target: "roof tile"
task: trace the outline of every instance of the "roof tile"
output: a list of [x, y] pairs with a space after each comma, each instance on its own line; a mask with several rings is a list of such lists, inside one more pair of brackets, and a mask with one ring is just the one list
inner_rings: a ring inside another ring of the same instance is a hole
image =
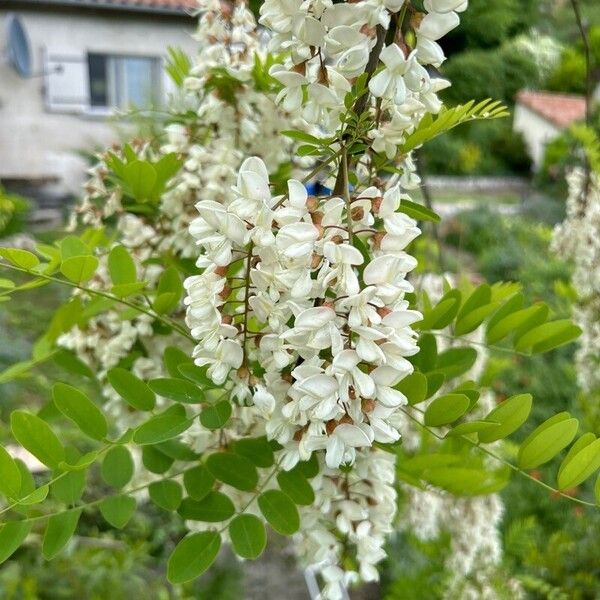
[[586, 102], [585, 97], [577, 95], [553, 93], [554, 92], [521, 90], [517, 95], [517, 101], [560, 128], [565, 128], [577, 121], [584, 119], [586, 110]]

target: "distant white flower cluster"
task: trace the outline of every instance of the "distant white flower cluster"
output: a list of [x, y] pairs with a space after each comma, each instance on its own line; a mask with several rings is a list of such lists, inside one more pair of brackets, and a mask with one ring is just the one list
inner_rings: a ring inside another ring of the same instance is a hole
[[552, 250], [560, 256], [572, 260], [574, 267], [572, 282], [579, 298], [574, 310], [574, 318], [583, 331], [578, 341], [579, 347], [576, 353], [576, 361], [578, 382], [582, 389], [588, 392], [600, 389], [600, 237], [600, 176], [596, 173], [591, 173], [589, 179], [583, 169], [577, 167], [568, 176], [569, 193], [566, 208], [567, 214], [565, 220], [555, 228], [552, 246]]
[[[372, 95], [369, 106], [379, 103], [379, 116], [369, 135], [375, 140], [374, 150], [388, 152], [391, 159], [396, 154], [397, 146], [426, 112], [437, 113], [442, 107], [436, 93], [450, 84], [445, 79], [430, 76], [425, 66], [430, 65], [438, 67], [446, 60], [438, 40], [460, 24], [458, 13], [467, 9], [468, 0], [426, 0], [424, 6], [427, 13], [415, 28], [416, 44], [414, 50], [408, 47], [399, 29], [406, 10], [412, 10], [404, 0], [372, 0], [334, 3], [330, 0], [308, 0], [304, 2], [283, 0], [266, 0], [261, 6], [260, 22], [273, 33], [269, 46], [269, 50], [288, 53], [283, 65], [274, 65], [270, 73], [284, 85], [277, 99], [287, 111], [297, 111], [308, 125], [327, 133], [335, 133], [344, 110], [344, 99], [356, 77], [367, 71], [372, 72], [380, 59], [384, 66], [369, 80], [369, 89]], [[394, 33], [391, 43], [385, 45], [388, 32]]]

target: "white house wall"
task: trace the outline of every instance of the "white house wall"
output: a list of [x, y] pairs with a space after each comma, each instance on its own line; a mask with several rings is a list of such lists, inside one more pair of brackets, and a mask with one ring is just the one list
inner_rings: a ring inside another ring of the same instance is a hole
[[541, 168], [543, 161], [546, 145], [561, 134], [561, 130], [551, 123], [533, 111], [517, 102], [514, 113], [514, 121], [513, 126], [514, 130], [522, 134], [530, 156], [533, 162], [533, 167], [536, 172]]
[[[0, 60], [0, 179], [12, 179], [51, 184], [55, 194], [78, 193], [85, 178], [86, 163], [77, 153], [107, 146], [120, 138], [119, 132], [114, 120], [84, 111], [80, 114], [48, 108], [44, 88], [48, 79], [42, 76], [48, 52], [85, 57], [88, 52], [165, 57], [168, 46], [180, 47], [192, 55], [198, 46], [190, 35], [194, 30], [194, 21], [190, 19], [166, 17], [140, 13], [130, 14], [118, 11], [110, 12], [79, 9], [75, 12], [37, 9], [17, 12], [29, 37], [32, 54], [33, 72], [37, 77], [22, 79], [4, 60]], [[0, 8], [0, 49], [6, 45], [6, 19], [8, 11]]]

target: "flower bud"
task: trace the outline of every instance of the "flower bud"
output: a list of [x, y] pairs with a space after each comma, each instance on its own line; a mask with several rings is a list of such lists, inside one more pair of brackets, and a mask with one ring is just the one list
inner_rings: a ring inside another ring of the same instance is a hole
[[361, 399], [361, 408], [364, 413], [370, 413], [375, 409], [376, 405], [376, 404], [375, 400], [371, 399], [370, 399], [365, 398]]
[[317, 197], [312, 195], [307, 197], [306, 206], [309, 212], [315, 212], [319, 205], [319, 201]]
[[350, 213], [352, 220], [356, 221], [360, 221], [364, 218], [365, 214], [363, 207], [355, 207], [351, 209]]
[[250, 374], [249, 369], [245, 366], [243, 365], [237, 369], [237, 375], [240, 379], [245, 380], [249, 378]]

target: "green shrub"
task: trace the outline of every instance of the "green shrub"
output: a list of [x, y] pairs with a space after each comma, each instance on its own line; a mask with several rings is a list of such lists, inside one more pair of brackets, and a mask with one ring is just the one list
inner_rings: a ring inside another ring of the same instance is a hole
[[30, 209], [30, 203], [24, 198], [15, 194], [11, 194], [6, 191], [0, 185], [0, 238], [6, 237], [21, 232], [24, 227], [27, 215]]

